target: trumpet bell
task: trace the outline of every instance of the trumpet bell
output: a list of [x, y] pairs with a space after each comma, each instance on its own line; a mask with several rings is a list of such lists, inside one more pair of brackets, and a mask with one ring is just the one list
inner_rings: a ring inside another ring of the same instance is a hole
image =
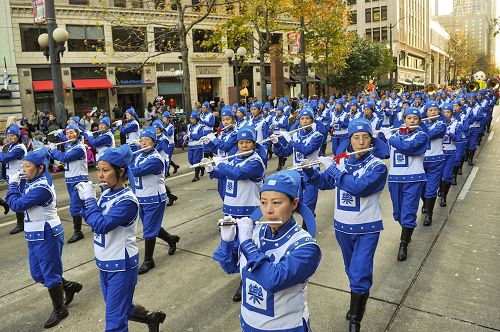
[[467, 92], [476, 92], [480, 90], [480, 86], [478, 82], [474, 81], [473, 81], [466, 83], [466, 88]]
[[424, 89], [426, 93], [432, 96], [433, 95], [438, 91], [436, 90], [438, 90], [436, 85], [432, 83], [428, 84], [427, 84]]
[[496, 78], [490, 78], [487, 82], [487, 87], [493, 90], [498, 90], [500, 87], [500, 79]]
[[367, 84], [365, 85], [363, 90], [365, 94], [369, 94], [371, 93], [370, 84]]
[[396, 90], [398, 95], [399, 95], [404, 92], [404, 86], [400, 84], [396, 84], [392, 86], [391, 90]]

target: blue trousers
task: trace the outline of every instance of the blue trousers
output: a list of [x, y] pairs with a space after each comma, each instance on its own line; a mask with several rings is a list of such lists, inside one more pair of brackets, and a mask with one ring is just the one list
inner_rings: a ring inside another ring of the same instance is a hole
[[460, 166], [462, 165], [462, 161], [465, 157], [466, 152], [467, 148], [467, 142], [457, 142], [459, 143], [455, 143], [456, 147], [456, 151], [454, 155], [454, 165], [456, 166]]
[[78, 183], [66, 183], [67, 190], [69, 194], [70, 202], [70, 213], [72, 217], [75, 216], [80, 216], [81, 214], [81, 209], [82, 207], [80, 199], [78, 193], [77, 189], [75, 188]]
[[224, 178], [218, 178], [218, 192], [221, 199], [224, 200], [225, 189], [226, 185], [226, 179]]
[[345, 269], [349, 280], [351, 291], [357, 294], [363, 294], [369, 292], [372, 285], [374, 255], [378, 242], [380, 233], [360, 234], [348, 234], [335, 230], [335, 235], [341, 249], [343, 257]]
[[480, 128], [478, 127], [470, 127], [470, 135], [467, 148], [470, 150], [471, 150], [475, 151], [477, 147], [477, 142], [480, 131]]
[[156, 238], [161, 227], [162, 221], [166, 206], [166, 201], [161, 201], [163, 202], [148, 204], [139, 204], [139, 214], [143, 224], [143, 235], [145, 239], [152, 239]]
[[299, 196], [300, 201], [304, 204], [310, 209], [313, 214], [315, 214], [315, 210], [317, 203], [318, 196], [318, 192], [319, 190], [317, 185], [314, 185], [308, 182], [309, 181], [304, 181], [304, 178], [302, 174], [302, 191]]
[[117, 272], [110, 272], [100, 271], [100, 279], [104, 301], [105, 301], [106, 309], [105, 315], [106, 321], [105, 331], [124, 332], [128, 331], [128, 317], [134, 312], [134, 306], [132, 302], [135, 288], [138, 276], [138, 267], [136, 267], [125, 271]]
[[452, 183], [453, 179], [453, 169], [455, 166], [455, 160], [456, 150], [455, 153], [445, 154], [445, 160], [442, 175], [442, 182]]
[[416, 228], [417, 213], [421, 194], [425, 184], [424, 180], [419, 182], [402, 183], [394, 182], [389, 182], [388, 185], [393, 205], [393, 216], [395, 220], [399, 222], [402, 227], [411, 228]]
[[44, 240], [36, 241], [27, 241], [30, 270], [33, 280], [38, 283], [43, 283], [46, 288], [51, 288], [59, 284], [61, 281], [63, 270], [62, 260], [61, 258], [64, 239], [64, 233], [54, 236], [50, 225], [46, 222], [44, 230]]
[[166, 165], [166, 172], [168, 173], [169, 171], [172, 158], [175, 147], [174, 146], [170, 147], [170, 145], [167, 150], [166, 151], [166, 152], [169, 157], [169, 161]]
[[430, 198], [437, 197], [437, 192], [441, 182], [443, 171], [444, 161], [436, 161], [434, 162], [424, 162], [423, 164], [427, 179], [427, 182], [425, 183], [424, 190], [422, 193], [425, 198]]
[[332, 144], [332, 151], [334, 155], [337, 155], [337, 149], [341, 142], [348, 138], [347, 134], [343, 135], [335, 136], [332, 136], [331, 140]]
[[200, 162], [203, 157], [203, 148], [201, 147], [192, 147], [194, 148], [188, 147], [188, 160], [191, 165], [195, 164]]

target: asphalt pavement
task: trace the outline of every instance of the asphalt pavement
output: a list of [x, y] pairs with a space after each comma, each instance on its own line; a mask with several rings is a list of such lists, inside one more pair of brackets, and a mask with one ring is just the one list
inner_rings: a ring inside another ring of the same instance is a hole
[[[375, 257], [374, 281], [362, 326], [364, 331], [500, 331], [500, 209], [500, 132], [496, 133], [499, 120], [496, 110], [492, 132], [484, 139], [475, 167], [464, 166], [464, 173], [450, 191], [447, 208], [435, 207], [433, 226], [423, 227], [419, 215], [419, 223], [409, 247], [409, 259], [405, 262], [396, 261], [401, 227], [392, 219], [392, 205], [387, 187], [382, 192], [382, 202], [384, 226]], [[199, 182], [191, 183], [193, 174], [187, 163], [187, 154], [181, 152], [173, 157], [182, 167], [166, 181], [180, 200], [166, 210], [162, 225], [171, 233], [181, 237], [176, 254], [168, 257], [168, 246], [159, 239], [155, 253], [156, 268], [139, 278], [133, 300], [152, 310], [164, 310], [168, 316], [160, 331], [239, 331], [239, 304], [233, 303], [231, 298], [239, 283], [238, 276], [225, 274], [211, 257], [220, 240], [216, 222], [222, 216], [216, 181], [208, 179], [206, 175]], [[51, 313], [51, 305], [47, 290], [42, 285], [33, 283], [29, 271], [26, 243], [22, 235], [8, 235], [16, 217], [11, 213], [0, 218], [0, 331], [42, 331], [44, 322]], [[311, 279], [308, 288], [308, 301], [313, 331], [347, 331], [347, 323], [344, 317], [349, 305], [349, 286], [340, 251], [332, 230], [334, 191], [320, 192], [317, 210], [318, 240], [323, 256], [319, 269]], [[69, 307], [71, 315], [51, 330], [66, 331], [104, 331], [104, 308], [98, 274], [93, 258], [93, 237], [90, 228], [84, 227], [85, 240], [73, 244], [65, 244], [63, 251], [64, 277], [79, 281], [85, 286]], [[63, 178], [54, 181], [58, 198], [59, 214], [64, 224], [66, 240], [72, 235], [72, 225], [68, 207], [68, 197]], [[130, 331], [148, 331], [143, 324], [130, 322]], [[275, 156], [268, 164], [268, 173], [274, 172], [278, 163]], [[139, 246], [143, 257], [142, 227], [139, 222]], [[5, 189], [0, 192], [4, 198]]]

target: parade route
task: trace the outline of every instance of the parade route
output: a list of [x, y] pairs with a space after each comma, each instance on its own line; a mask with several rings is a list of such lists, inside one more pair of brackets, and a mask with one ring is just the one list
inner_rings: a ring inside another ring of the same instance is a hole
[[[500, 187], [500, 135], [494, 135], [495, 126], [488, 139], [484, 139], [474, 167], [464, 165], [464, 174], [459, 177], [458, 185], [451, 188], [447, 207], [443, 208], [436, 204], [433, 226], [423, 228], [420, 211], [418, 225], [409, 248], [409, 259], [403, 263], [396, 260], [401, 227], [392, 219], [392, 206], [387, 186], [381, 195], [384, 227], [375, 256], [374, 281], [363, 322], [363, 331], [500, 331], [500, 230], [498, 226]], [[167, 313], [167, 318], [160, 331], [182, 332], [203, 331], [239, 331], [239, 303], [232, 303], [231, 298], [239, 283], [239, 277], [226, 275], [211, 257], [220, 240], [216, 222], [222, 216], [216, 181], [204, 176], [199, 182], [191, 183], [192, 171], [189, 167], [186, 153], [174, 154], [174, 160], [181, 165], [179, 173], [167, 178], [167, 183], [179, 198], [172, 207], [166, 209], [163, 225], [171, 233], [181, 236], [176, 255], [167, 256], [167, 244], [158, 239], [155, 255], [156, 268], [139, 278], [134, 297], [135, 302], [142, 304], [153, 310], [162, 310]], [[52, 310], [46, 288], [32, 281], [29, 271], [26, 243], [22, 235], [9, 235], [15, 216], [11, 213], [0, 218], [0, 311], [2, 315], [0, 331], [44, 331], [43, 323]], [[317, 210], [318, 240], [323, 256], [319, 269], [310, 280], [308, 299], [313, 331], [346, 331], [348, 324], [344, 317], [349, 305], [350, 294], [341, 254], [332, 229], [334, 191], [320, 192]], [[74, 244], [65, 244], [63, 251], [64, 275], [69, 279], [81, 282], [84, 287], [69, 307], [70, 316], [51, 330], [58, 331], [104, 331], [104, 309], [98, 272], [94, 262], [93, 239], [90, 227], [84, 226], [85, 239]], [[55, 180], [60, 216], [63, 222], [66, 240], [72, 235], [72, 225], [68, 207], [68, 199], [63, 177]], [[276, 156], [268, 163], [268, 174], [275, 172], [277, 161]], [[129, 331], [144, 331], [144, 325], [130, 322]], [[139, 221], [138, 235], [142, 261], [143, 254], [142, 227]], [[96, 172], [91, 172], [91, 177], [95, 180]], [[5, 189], [0, 194], [5, 197]]]

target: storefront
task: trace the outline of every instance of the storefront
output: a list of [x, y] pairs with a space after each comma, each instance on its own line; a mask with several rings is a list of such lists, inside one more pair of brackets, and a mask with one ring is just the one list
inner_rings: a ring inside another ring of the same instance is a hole
[[74, 86], [73, 95], [74, 107], [76, 115], [82, 116], [84, 111], [96, 106], [98, 110], [103, 110], [109, 113], [109, 98], [108, 94], [110, 89], [112, 88], [112, 84], [106, 79], [83, 79], [79, 80], [72, 80], [73, 88]]
[[221, 66], [196, 66], [197, 88], [197, 100], [201, 102], [208, 101], [214, 100], [216, 104], [220, 100], [221, 76]]
[[162, 96], [167, 104], [169, 103], [170, 99], [173, 99], [175, 104], [178, 109], [183, 109], [183, 102], [182, 85], [180, 80], [175, 77], [158, 77], [158, 96]]

